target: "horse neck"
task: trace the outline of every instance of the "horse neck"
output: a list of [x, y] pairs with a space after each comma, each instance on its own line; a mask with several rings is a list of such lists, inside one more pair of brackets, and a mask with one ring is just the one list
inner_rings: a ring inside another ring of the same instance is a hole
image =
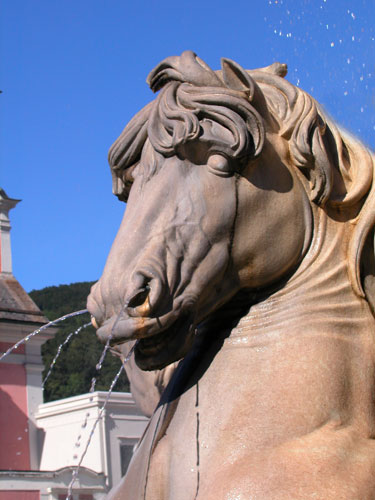
[[254, 342], [258, 336], [264, 340], [267, 335], [274, 338], [275, 332], [289, 332], [303, 329], [318, 330], [324, 328], [336, 331], [343, 328], [344, 323], [348, 327], [362, 323], [365, 315], [368, 322], [370, 315], [369, 308], [365, 306], [366, 313], [364, 315], [364, 300], [360, 298], [354, 293], [348, 274], [346, 256], [350, 230], [350, 224], [336, 221], [326, 215], [324, 211], [319, 210], [315, 217], [315, 225], [314, 235], [308, 252], [295, 273], [284, 286], [264, 300], [252, 306], [247, 314], [241, 318], [236, 327], [233, 328], [228, 340], [229, 343], [241, 343]]

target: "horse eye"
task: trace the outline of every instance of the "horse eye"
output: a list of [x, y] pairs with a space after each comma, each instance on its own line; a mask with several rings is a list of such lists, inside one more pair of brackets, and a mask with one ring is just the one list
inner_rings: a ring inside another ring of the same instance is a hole
[[215, 174], [223, 177], [227, 177], [232, 174], [232, 170], [229, 163], [228, 159], [224, 156], [219, 154], [213, 154], [208, 158], [207, 165], [210, 171]]

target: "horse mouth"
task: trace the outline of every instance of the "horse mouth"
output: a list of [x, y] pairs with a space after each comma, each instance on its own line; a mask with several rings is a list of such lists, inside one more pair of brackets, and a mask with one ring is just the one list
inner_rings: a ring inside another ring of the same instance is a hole
[[161, 369], [170, 364], [184, 357], [192, 345], [194, 337], [193, 314], [189, 311], [173, 310], [159, 318], [137, 317], [128, 316], [125, 311], [106, 320], [97, 330], [97, 335], [103, 343], [109, 342], [111, 346], [122, 344], [131, 340], [138, 340], [134, 353], [137, 365], [143, 370], [152, 370]]
[[187, 314], [180, 317], [170, 326], [166, 329], [152, 336], [139, 339], [135, 349], [135, 360], [138, 366], [144, 370], [152, 370], [161, 369], [185, 356], [190, 349], [192, 345], [194, 337], [194, 329], [191, 316]]

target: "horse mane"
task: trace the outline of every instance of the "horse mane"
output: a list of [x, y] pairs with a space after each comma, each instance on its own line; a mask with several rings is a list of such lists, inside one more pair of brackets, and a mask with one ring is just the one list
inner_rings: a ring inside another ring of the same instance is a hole
[[159, 163], [155, 157], [155, 152], [165, 158], [177, 155], [184, 156], [186, 150], [185, 146], [199, 139], [202, 131], [201, 124], [203, 120], [210, 120], [223, 126], [230, 134], [231, 139], [229, 142], [222, 139], [212, 140], [207, 154], [219, 153], [240, 163], [258, 155], [262, 150], [265, 133], [262, 118], [251, 104], [236, 92], [229, 89], [208, 86], [204, 87], [198, 87], [182, 82], [171, 81], [166, 83], [155, 100], [140, 111], [129, 123], [109, 151], [109, 160], [114, 180], [114, 192], [121, 200], [123, 196], [124, 183], [121, 178], [124, 171], [139, 161], [144, 146], [148, 138], [154, 151], [148, 149], [149, 153], [149, 163], [153, 165], [143, 165], [144, 169], [148, 170], [148, 176], [153, 175]]
[[[348, 271], [354, 291], [361, 297], [365, 297], [375, 311], [375, 270], [374, 247], [375, 208], [374, 155], [358, 140], [337, 126], [318, 103], [308, 94], [285, 80], [286, 65], [275, 63], [268, 67], [255, 70], [245, 70], [236, 63], [227, 59], [222, 59], [222, 70], [214, 72], [190, 50], [181, 55], [165, 59], [149, 74], [148, 81], [152, 90], [160, 92], [157, 98], [140, 111], [129, 123], [109, 151], [109, 158], [113, 179], [113, 191], [121, 200], [126, 200], [126, 170], [139, 162], [144, 145], [149, 140], [156, 154], [167, 157], [182, 153], [186, 145], [199, 139], [202, 121], [208, 119], [217, 122], [228, 130], [231, 136], [230, 143], [219, 140], [211, 145], [209, 153], [219, 153], [243, 163], [261, 154], [266, 131], [276, 132], [289, 142], [290, 162], [299, 169], [310, 184], [310, 200], [318, 206], [336, 209], [341, 213], [348, 212], [353, 226], [348, 255]], [[151, 154], [152, 159], [151, 174], [160, 162]]]
[[374, 246], [375, 211], [375, 184], [374, 180], [375, 156], [359, 140], [335, 124], [321, 106], [310, 95], [281, 78], [263, 71], [247, 71], [257, 83], [266, 100], [269, 111], [277, 122], [280, 135], [289, 140], [289, 148], [292, 162], [310, 181], [310, 199], [321, 207], [331, 207], [342, 213], [346, 211], [354, 215], [351, 219], [353, 228], [348, 248], [348, 271], [354, 291], [361, 297], [366, 297], [374, 313], [375, 310], [375, 269]]

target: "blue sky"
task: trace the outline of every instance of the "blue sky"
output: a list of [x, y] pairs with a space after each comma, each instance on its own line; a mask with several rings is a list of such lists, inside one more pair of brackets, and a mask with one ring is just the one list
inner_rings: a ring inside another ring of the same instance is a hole
[[24, 200], [11, 212], [13, 263], [14, 274], [27, 291], [52, 285], [98, 279], [125, 208], [111, 193], [111, 181], [106, 152], [131, 117], [154, 97], [144, 81], [148, 73], [161, 59], [191, 48], [214, 69], [220, 68], [220, 57], [229, 57], [249, 69], [267, 65], [277, 60], [289, 64], [288, 79], [309, 92], [323, 104], [332, 116], [373, 148], [375, 144], [375, 0], [253, 0], [230, 2], [195, 0], [183, 3], [173, 1], [75, 0], [1, 0], [0, 38], [1, 88], [0, 184], [10, 197]]

